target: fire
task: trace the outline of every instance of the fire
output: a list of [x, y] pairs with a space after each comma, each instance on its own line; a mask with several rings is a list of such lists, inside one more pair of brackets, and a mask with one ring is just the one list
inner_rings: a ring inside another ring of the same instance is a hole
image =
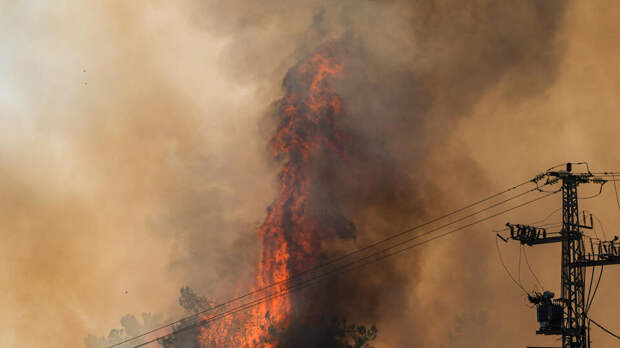
[[[342, 112], [342, 101], [335, 91], [334, 83], [344, 77], [344, 61], [347, 51], [341, 43], [333, 42], [319, 47], [315, 53], [302, 60], [290, 69], [283, 82], [285, 96], [280, 100], [278, 110], [279, 124], [269, 143], [275, 157], [287, 159], [278, 177], [281, 185], [279, 195], [269, 208], [264, 222], [258, 232], [262, 242], [262, 247], [255, 285], [256, 290], [286, 279], [293, 275], [317, 264], [325, 226], [324, 217], [311, 212], [313, 182], [310, 176], [309, 167], [312, 156], [317, 150], [326, 149], [346, 158], [343, 148], [343, 133], [336, 128], [336, 123]], [[248, 312], [244, 312], [201, 330], [201, 341], [205, 347], [222, 347], [273, 348], [276, 344], [264, 341], [269, 336], [268, 328], [272, 326], [285, 329], [294, 304], [293, 298], [287, 295], [259, 305]], [[287, 285], [283, 284], [274, 287], [274, 291], [283, 291]], [[347, 228], [352, 229], [347, 220]]]

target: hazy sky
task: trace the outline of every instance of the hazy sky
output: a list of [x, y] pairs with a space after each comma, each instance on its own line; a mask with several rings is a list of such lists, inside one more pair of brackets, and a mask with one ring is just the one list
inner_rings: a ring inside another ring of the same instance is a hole
[[[319, 9], [326, 1], [301, 1], [288, 9], [279, 2], [220, 1], [114, 1], [98, 2], [66, 1], [0, 1], [0, 139], [0, 302], [0, 347], [80, 347], [86, 334], [106, 335], [124, 313], [162, 312], [171, 317], [179, 315], [176, 301], [179, 288], [188, 284], [217, 298], [225, 298], [251, 268], [258, 249], [253, 234], [275, 192], [278, 167], [269, 157], [265, 147], [273, 124], [264, 114], [280, 95], [280, 82], [288, 67], [313, 43], [347, 31], [332, 23], [310, 32]], [[451, 132], [436, 132], [424, 158], [427, 175], [448, 199], [440, 204], [447, 211], [521, 181], [561, 162], [588, 160], [595, 170], [619, 170], [620, 161], [617, 157], [620, 80], [620, 4], [614, 1], [573, 1], [562, 14], [549, 44], [558, 46], [552, 62], [553, 75], [542, 88], [531, 75], [533, 94], [522, 93], [524, 81], [507, 67], [462, 108], [458, 102], [433, 105], [427, 115], [459, 113], [444, 126]], [[426, 336], [416, 340], [430, 346], [449, 345], [451, 332], [456, 347], [517, 347], [554, 341], [535, 336], [535, 317], [497, 262], [492, 228], [503, 225], [506, 219], [500, 219], [471, 233], [428, 248], [412, 290], [409, 318], [381, 318], [386, 333], [401, 331], [403, 326], [424, 326]], [[426, 68], [453, 52], [445, 35], [434, 46], [418, 37], [402, 38], [404, 22], [419, 19], [414, 10], [405, 16], [398, 1], [366, 2], [362, 6], [346, 0], [337, 11], [351, 10], [360, 16], [338, 20], [360, 30], [364, 39], [374, 44], [379, 34], [390, 39], [377, 58], [395, 65], [411, 61]], [[620, 285], [620, 269], [607, 269], [591, 316], [620, 331], [616, 285]], [[547, 249], [530, 251], [531, 261], [544, 283], [558, 290], [558, 253]], [[620, 213], [609, 185], [600, 200], [583, 203], [602, 219], [609, 234], [616, 234]], [[532, 221], [553, 210], [552, 205], [514, 215], [511, 220]], [[594, 327], [592, 335], [601, 348], [613, 342]], [[437, 83], [437, 95], [453, 96], [456, 92]], [[536, 40], [524, 25], [521, 41]], [[387, 337], [377, 347], [399, 346]], [[434, 48], [433, 55], [416, 50], [421, 46]], [[451, 81], [449, 68], [439, 81]], [[546, 75], [547, 71], [530, 70], [526, 73]]]

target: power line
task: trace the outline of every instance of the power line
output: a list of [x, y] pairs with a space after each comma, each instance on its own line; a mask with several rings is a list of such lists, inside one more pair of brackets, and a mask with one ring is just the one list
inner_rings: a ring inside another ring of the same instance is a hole
[[[599, 238], [597, 231], [597, 228], [592, 223], [592, 230], [594, 234], [596, 239], [600, 239]], [[600, 221], [596, 217], [595, 214], [589, 211], [584, 209], [583, 211], [584, 213], [588, 212], [589, 213], [595, 218], [596, 218], [599, 223], [600, 225]], [[592, 239], [592, 237], [585, 235], [586, 238]]]
[[592, 213], [592, 214], [597, 221], [601, 227], [601, 231], [603, 232], [603, 236], [606, 240], [607, 238], [607, 234], [603, 224], [601, 220], [596, 215]]
[[[208, 318], [204, 319], [197, 323], [175, 331], [167, 335], [159, 337], [144, 343], [134, 346], [134, 348], [146, 345], [187, 330], [204, 325], [211, 322], [269, 301], [275, 298], [283, 296], [291, 292], [303, 289], [317, 283], [324, 278], [334, 275], [339, 275], [368, 265], [399, 254], [426, 244], [430, 242], [450, 235], [482, 222], [535, 202], [553, 195], [553, 193], [547, 194], [475, 221], [427, 239], [409, 246], [404, 246], [423, 235], [419, 235], [414, 237], [373, 253], [364, 257], [350, 262], [340, 267], [306, 280], [300, 282], [280, 291], [228, 310]], [[358, 262], [368, 260], [367, 262], [361, 264], [357, 264]], [[390, 250], [394, 250], [389, 253], [384, 253]], [[403, 246], [401, 249], [397, 247]], [[377, 258], [371, 259], [376, 256]]]
[[589, 317], [587, 318], [598, 327], [603, 330], [603, 331], [616, 338], [620, 340], [620, 336], [614, 333], [608, 329], [606, 328], [602, 325], [598, 323], [594, 320]]
[[616, 200], [619, 210], [620, 208], [620, 201], [618, 196], [618, 192], [616, 183], [615, 176], [616, 175], [612, 174], [613, 181], [615, 193]]
[[[577, 199], [581, 200], [585, 200], [594, 198], [600, 196], [602, 193], [605, 182], [601, 182], [603, 183], [600, 183], [600, 189], [598, 193], [588, 196], [584, 197], [580, 197]], [[615, 185], [615, 180], [614, 182], [614, 187]], [[620, 205], [619, 206], [620, 208]]]
[[[591, 296], [592, 286], [594, 282], [594, 278], [595, 268], [594, 266], [591, 271], [591, 279], [589, 283], [589, 287], [586, 298], [585, 306], [586, 310], [590, 301]], [[587, 312], [588, 311], [584, 310], [584, 314], [587, 314]], [[602, 270], [602, 265], [601, 267], [601, 272]], [[587, 277], [587, 272], [586, 275]]]
[[[571, 164], [581, 165], [585, 165], [586, 169], [588, 173], [592, 174], [589, 167], [588, 162], [582, 161], [584, 162], [571, 162]], [[546, 173], [550, 172], [551, 171], [556, 168], [565, 166], [569, 163], [563, 163], [556, 165], [548, 169], [547, 169]]]
[[548, 219], [556, 213], [560, 211], [562, 209], [561, 207], [554, 210], [545, 217], [544, 219], [540, 220], [530, 223], [530, 225], [533, 225], [542, 222], [546, 221]]
[[527, 266], [535, 280], [540, 287], [540, 288], [544, 290], [544, 287], [532, 269], [532, 267], [531, 267], [527, 256], [526, 249], [523, 249], [523, 251], [526, 263]]
[[589, 311], [596, 295], [602, 276], [603, 270], [604, 270], [604, 266], [601, 266], [601, 270], [600, 271], [598, 280], [594, 290], [591, 297], [589, 299], [589, 303], [586, 304], [585, 314], [586, 312], [586, 315]]
[[[412, 249], [449, 235], [479, 223], [534, 202], [552, 195], [548, 194], [503, 211], [460, 227], [412, 245], [398, 249], [389, 254], [385, 254], [374, 260], [349, 268], [347, 268], [362, 260], [365, 260], [401, 245], [409, 243], [413, 239], [402, 242], [387, 249], [385, 249], [345, 265], [340, 269], [336, 269], [324, 274], [315, 277], [283, 290], [280, 294], [277, 293], [261, 298], [249, 303], [222, 313], [215, 315], [189, 327], [184, 328], [162, 337], [168, 337], [177, 333], [188, 330], [195, 327], [201, 326], [210, 322], [221, 318], [269, 301], [275, 298], [280, 297], [293, 291], [302, 289], [317, 283], [321, 279], [327, 276], [340, 274], [380, 261], [384, 259]], [[143, 346], [147, 344], [152, 343], [163, 338], [160, 337], [136, 346], [134, 348]]]
[[525, 294], [529, 296], [529, 292], [516, 280], [508, 269], [501, 255], [501, 252], [499, 247], [499, 243], [498, 238], [499, 240], [499, 235], [497, 235], [496, 238], [496, 242], [497, 254], [502, 266], [507, 274], [510, 278]]
[[[529, 293], [523, 286], [520, 280], [520, 265], [521, 261], [519, 259], [519, 281], [517, 282], [514, 278], [511, 273], [508, 269], [501, 255], [498, 242], [496, 237], [496, 245], [499, 259], [504, 269], [508, 275], [517, 286], [527, 294], [529, 295]], [[527, 266], [534, 279], [541, 289], [544, 289], [544, 287], [530, 265], [527, 255], [526, 249], [523, 249], [521, 245], [520, 252], [522, 251], [524, 255]], [[530, 223], [528, 224], [532, 225], [537, 224], [543, 222], [547, 220], [556, 213], [563, 208], [555, 209], [544, 218]], [[562, 223], [546, 223], [548, 224], [539, 225], [539, 227], [548, 227], [553, 226], [562, 225]], [[494, 232], [506, 231], [510, 228], [505, 228], [500, 230], [494, 230]]]
[[[525, 181], [500, 192], [479, 200], [463, 207], [426, 222], [415, 226], [353, 251], [298, 273], [282, 280], [267, 285], [263, 287], [249, 292], [194, 314], [169, 323], [150, 330], [112, 345], [107, 348], [113, 348], [163, 329], [180, 323], [186, 320], [197, 317], [203, 314], [225, 306], [279, 285], [288, 283], [306, 274], [311, 273], [370, 249], [422, 228], [480, 204], [517, 189], [532, 182], [536, 183], [546, 175], [540, 174], [533, 179]], [[525, 195], [549, 184], [546, 183], [541, 186], [529, 190], [489, 206], [478, 211], [426, 232], [416, 237], [417, 238], [421, 237], [459, 222], [493, 208]]]

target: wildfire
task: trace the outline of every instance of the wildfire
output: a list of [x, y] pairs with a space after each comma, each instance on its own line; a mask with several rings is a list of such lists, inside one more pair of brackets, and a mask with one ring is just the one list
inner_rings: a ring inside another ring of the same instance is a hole
[[[269, 207], [266, 219], [258, 231], [262, 242], [262, 247], [255, 285], [256, 289], [281, 281], [316, 264], [319, 257], [325, 217], [311, 212], [313, 182], [308, 169], [315, 150], [327, 149], [344, 157], [343, 134], [336, 127], [336, 121], [342, 112], [341, 98], [335, 93], [334, 83], [344, 77], [344, 61], [347, 51], [341, 43], [333, 42], [319, 47], [315, 53], [299, 62], [289, 70], [282, 84], [286, 95], [280, 100], [278, 110], [279, 124], [269, 143], [275, 157], [286, 159], [279, 177], [281, 185], [279, 195]], [[223, 347], [272, 348], [276, 345], [267, 339], [269, 327], [286, 328], [294, 303], [290, 296], [286, 295], [254, 307], [252, 311], [239, 314], [215, 325], [202, 329], [201, 341], [205, 347]], [[287, 285], [277, 285], [273, 290], [282, 291]]]

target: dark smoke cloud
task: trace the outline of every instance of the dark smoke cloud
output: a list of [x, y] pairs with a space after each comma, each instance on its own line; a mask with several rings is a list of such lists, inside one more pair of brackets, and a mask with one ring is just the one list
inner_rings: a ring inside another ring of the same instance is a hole
[[[502, 3], [484, 1], [468, 2], [451, 1], [377, 2], [302, 3], [293, 9], [269, 3], [246, 7], [244, 2], [221, 2], [205, 10], [219, 13], [215, 29], [237, 37], [228, 49], [233, 61], [230, 72], [245, 80], [247, 63], [268, 83], [272, 82], [272, 71], [282, 69], [276, 63], [259, 59], [265, 52], [278, 52], [287, 42], [295, 57], [303, 57], [325, 41], [342, 40], [352, 56], [348, 72], [352, 77], [337, 88], [343, 98], [346, 115], [338, 126], [351, 135], [349, 147], [351, 158], [348, 162], [326, 153], [316, 160], [315, 181], [321, 182], [321, 188], [335, 197], [358, 229], [358, 242], [375, 239], [426, 216], [445, 201], [432, 176], [423, 169], [431, 148], [440, 146], [460, 119], [467, 116], [483, 95], [500, 81], [508, 81], [507, 99], [514, 101], [540, 94], [554, 81], [563, 46], [556, 38], [566, 3], [525, 1]], [[322, 303], [321, 308], [330, 308], [332, 314], [372, 323], [388, 315], [401, 318], [415, 316], [415, 303], [408, 307], [411, 290], [415, 287], [421, 253], [405, 262], [383, 263], [367, 272], [340, 278], [327, 289], [313, 293], [313, 304]], [[411, 329], [388, 331], [389, 341], [398, 346], [424, 344], [426, 339], [421, 334], [411, 338]], [[465, 184], [478, 184], [466, 179], [481, 174], [467, 157], [460, 160]], [[424, 323], [419, 321], [421, 327], [415, 332], [424, 332]], [[251, 63], [250, 56], [259, 58]]]
[[[534, 96], [546, 90], [554, 80], [564, 47], [557, 37], [567, 2], [514, 1], [510, 2], [474, 1], [388, 1], [344, 2], [310, 1], [284, 6], [279, 2], [222, 1], [218, 2], [187, 2], [195, 23], [205, 29], [231, 38], [224, 54], [229, 74], [243, 83], [258, 81], [267, 95], [277, 95], [278, 81], [286, 69], [327, 41], [343, 41], [353, 56], [349, 69], [352, 78], [338, 86], [338, 93], [343, 97], [346, 115], [338, 126], [351, 135], [351, 160], [345, 163], [334, 156], [324, 154], [315, 160], [314, 180], [321, 183], [319, 197], [335, 196], [346, 215], [357, 227], [359, 244], [394, 231], [394, 226], [405, 226], [426, 216], [445, 201], [432, 176], [423, 168], [432, 149], [441, 145], [461, 119], [469, 114], [480, 98], [501, 81], [507, 84], [505, 97], [510, 103]], [[409, 294], [416, 285], [420, 254], [405, 262], [384, 263], [372, 272], [342, 278], [319, 298], [336, 315], [343, 315], [367, 322], [382, 320], [383, 316], [406, 317], [415, 306], [407, 307]], [[423, 345], [425, 338], [411, 338], [408, 330], [388, 331], [393, 344], [400, 345], [417, 339]], [[465, 179], [481, 174], [467, 157], [459, 160]], [[265, 130], [275, 121], [265, 121]]]

